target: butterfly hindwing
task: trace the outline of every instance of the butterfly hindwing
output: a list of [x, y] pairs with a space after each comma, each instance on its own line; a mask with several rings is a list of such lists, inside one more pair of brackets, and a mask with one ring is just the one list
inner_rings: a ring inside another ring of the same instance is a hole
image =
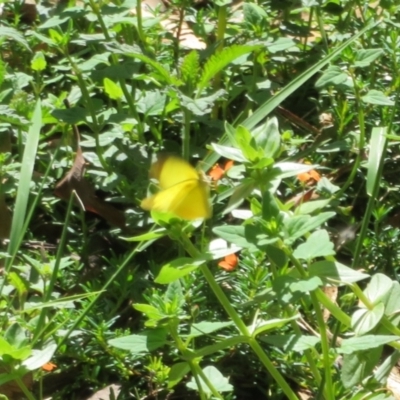
[[209, 218], [211, 215], [211, 207], [209, 203], [209, 187], [207, 183], [202, 180], [198, 172], [188, 163], [179, 157], [173, 156], [159, 156], [157, 161], [152, 166], [150, 172], [150, 176], [158, 180], [161, 191], [154, 195], [143, 200], [140, 206], [147, 210], [153, 210], [161, 212], [170, 212], [181, 218], [191, 220], [201, 218]]

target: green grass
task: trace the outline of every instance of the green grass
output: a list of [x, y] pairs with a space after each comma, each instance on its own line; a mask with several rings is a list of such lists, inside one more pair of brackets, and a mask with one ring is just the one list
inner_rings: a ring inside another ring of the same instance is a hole
[[[399, 34], [396, 20], [400, 7], [387, 1], [377, 6], [361, 0], [323, 1], [250, 1], [245, 3], [172, 1], [168, 10], [143, 11], [140, 2], [77, 2], [71, 1], [53, 6], [41, 2], [34, 20], [29, 20], [18, 3], [6, 3], [0, 35], [3, 44], [0, 62], [0, 262], [0, 394], [9, 399], [82, 399], [114, 383], [120, 388], [115, 399], [296, 399], [305, 394], [314, 399], [395, 399], [385, 384], [399, 357], [399, 307], [400, 301], [397, 205], [399, 200], [398, 153]], [[179, 155], [207, 175], [214, 164], [235, 161], [218, 182], [209, 183], [214, 215], [203, 223], [183, 221], [170, 214], [141, 210], [140, 203], [154, 188], [147, 173], [159, 151]], [[217, 264], [234, 252], [239, 262], [228, 272]], [[185, 48], [182, 38], [192, 39], [194, 34], [204, 48]], [[176, 30], [162, 23], [172, 13]], [[86, 160], [82, 166], [79, 150]]]

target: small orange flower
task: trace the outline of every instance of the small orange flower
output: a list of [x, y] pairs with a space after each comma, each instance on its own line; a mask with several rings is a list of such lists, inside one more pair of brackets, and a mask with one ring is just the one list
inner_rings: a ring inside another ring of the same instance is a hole
[[234, 253], [225, 256], [224, 260], [219, 262], [218, 265], [220, 267], [229, 272], [235, 270], [238, 264], [238, 258], [236, 254]]
[[222, 168], [218, 163], [214, 165], [211, 169], [208, 174], [211, 178], [212, 180], [216, 181], [220, 180], [227, 171], [232, 167], [234, 163], [232, 160], [228, 160], [225, 164], [224, 168], [223, 166]]
[[41, 367], [43, 371], [50, 372], [53, 371], [56, 367], [57, 369], [57, 365], [53, 363], [49, 362], [45, 364]]

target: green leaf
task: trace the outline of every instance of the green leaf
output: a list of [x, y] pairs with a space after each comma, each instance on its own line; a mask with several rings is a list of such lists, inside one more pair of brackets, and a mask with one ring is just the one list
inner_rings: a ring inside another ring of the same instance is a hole
[[243, 13], [244, 21], [249, 24], [256, 26], [260, 24], [268, 15], [264, 9], [256, 4], [252, 3], [244, 3], [243, 6]]
[[397, 281], [393, 281], [391, 290], [389, 292], [385, 302], [385, 314], [389, 316], [397, 314], [400, 312], [400, 285]]
[[313, 291], [319, 287], [324, 285], [323, 284], [322, 280], [318, 277], [315, 276], [307, 279], [304, 279], [291, 283], [289, 287], [292, 292], [296, 292], [297, 291], [303, 293], [307, 293]]
[[348, 75], [344, 72], [343, 73], [342, 69], [336, 66], [329, 66], [327, 69], [317, 81], [316, 80], [315, 86], [320, 89], [329, 86], [335, 86], [339, 85], [343, 83], [348, 79]]
[[256, 144], [254, 139], [250, 133], [246, 128], [242, 126], [238, 126], [235, 133], [235, 141], [245, 158], [249, 161], [256, 161], [259, 155]]
[[306, 260], [310, 260], [314, 258], [321, 257], [329, 256], [335, 254], [334, 247], [333, 243], [331, 242], [327, 230], [317, 230], [310, 235], [305, 243], [299, 245], [293, 253], [294, 257]]
[[353, 313], [351, 321], [351, 325], [355, 332], [359, 336], [363, 335], [374, 329], [378, 324], [382, 318], [384, 314], [384, 303], [379, 303], [371, 310], [362, 308], [357, 310]]
[[229, 242], [237, 245], [242, 248], [247, 248], [255, 250], [256, 248], [254, 244], [249, 242], [246, 236], [246, 227], [249, 233], [248, 227], [240, 226], [232, 226], [226, 225], [222, 226], [213, 228], [213, 232], [218, 236], [224, 239]]
[[160, 228], [153, 231], [140, 235], [128, 238], [121, 238], [129, 242], [133, 242], [152, 241], [156, 240], [159, 238], [163, 237], [167, 235], [167, 230], [164, 228]]
[[381, 355], [382, 350], [381, 348], [377, 348], [366, 352], [367, 351], [360, 352], [353, 354], [345, 354], [343, 358], [343, 364], [341, 372], [341, 378], [344, 386], [349, 389], [355, 387], [371, 374], [375, 366], [379, 363], [379, 359]]
[[[286, 50], [290, 48], [296, 47], [296, 43], [293, 39], [285, 37], [281, 37], [271, 43], [268, 43], [266, 46], [269, 52], [274, 53], [280, 52]], [[246, 4], [253, 4], [251, 3], [243, 3]]]
[[312, 264], [309, 268], [309, 272], [311, 276], [317, 276], [324, 280], [327, 280], [328, 282], [341, 283], [350, 283], [357, 282], [364, 279], [369, 278], [369, 275], [352, 269], [338, 262], [328, 261], [320, 261]]
[[167, 333], [165, 329], [154, 329], [152, 330], [145, 331], [140, 334], [133, 335], [112, 339], [108, 341], [108, 344], [117, 348], [130, 351], [133, 354], [147, 353], [155, 350], [160, 347], [164, 346], [167, 342]]
[[385, 275], [381, 273], [378, 273], [373, 275], [367, 287], [364, 291], [365, 295], [372, 304], [377, 304], [384, 301], [388, 298], [394, 282], [390, 278]]
[[396, 103], [395, 102], [388, 98], [383, 92], [373, 89], [371, 89], [366, 95], [361, 98], [364, 103], [370, 104], [386, 106], [392, 106]]
[[356, 52], [355, 57], [354, 66], [357, 67], [367, 67], [369, 66], [378, 58], [384, 53], [384, 50], [379, 48], [375, 48], [377, 49], [361, 49]]
[[151, 116], [160, 115], [164, 112], [166, 104], [167, 99], [167, 95], [158, 90], [147, 90], [136, 100], [136, 106], [137, 110], [147, 116]]
[[224, 322], [212, 322], [204, 321], [202, 322], [193, 324], [191, 327], [191, 331], [190, 332], [187, 336], [192, 338], [201, 336], [206, 335], [211, 333], [229, 326], [230, 326], [234, 325], [232, 321]]
[[181, 100], [182, 107], [186, 108], [194, 114], [198, 116], [202, 116], [205, 114], [210, 112], [216, 101], [220, 101], [224, 100], [224, 94], [226, 94], [226, 90], [221, 89], [211, 95], [206, 97], [193, 99], [182, 94], [178, 94]]
[[382, 346], [391, 342], [398, 341], [399, 337], [392, 335], [364, 335], [366, 336], [354, 337], [342, 340], [340, 348], [335, 349], [340, 353], [346, 354], [350, 354], [357, 351], [364, 351]]
[[40, 52], [36, 52], [31, 62], [31, 68], [35, 71], [39, 72], [44, 70], [46, 68], [47, 64], [46, 60], [43, 53], [39, 51]]
[[374, 127], [371, 134], [369, 157], [367, 167], [368, 170], [367, 175], [367, 195], [372, 196], [374, 192], [374, 186], [379, 184], [380, 179], [378, 179], [380, 172], [380, 166], [384, 157], [386, 147], [387, 137], [386, 138], [387, 128], [385, 127]]
[[232, 147], [224, 146], [214, 143], [211, 144], [215, 152], [228, 159], [242, 163], [243, 162], [247, 162], [247, 160], [244, 156], [241, 150]]
[[262, 203], [262, 216], [263, 220], [276, 224], [275, 229], [278, 229], [281, 223], [281, 219], [279, 206], [275, 198], [270, 191], [263, 192]]
[[329, 204], [331, 200], [330, 199], [327, 199], [323, 200], [319, 200], [309, 201], [300, 205], [296, 210], [296, 213], [301, 214], [311, 214], [324, 208]]
[[168, 379], [168, 387], [169, 389], [173, 387], [181, 381], [190, 370], [190, 365], [186, 362], [181, 362], [173, 365], [172, 366], [169, 372]]
[[248, 46], [235, 45], [228, 47], [226, 47], [220, 52], [211, 56], [206, 63], [203, 70], [203, 73], [200, 77], [199, 82], [197, 87], [198, 95], [200, 95], [209, 82], [211, 80], [229, 64], [238, 58], [242, 56], [260, 48], [260, 46]]
[[[229, 384], [228, 379], [223, 376], [214, 366], [208, 366], [203, 369], [203, 372], [207, 379], [218, 392], [229, 392], [233, 391], [233, 386]], [[203, 392], [209, 397], [210, 397], [212, 393], [210, 388], [209, 388], [204, 380], [199, 376], [198, 376], [201, 386]], [[187, 383], [187, 387], [194, 390], [199, 390], [195, 379], [193, 377], [190, 382]]]
[[319, 227], [329, 219], [336, 214], [333, 212], [325, 212], [319, 214], [315, 216], [304, 215], [294, 216], [284, 220], [285, 234], [285, 242], [291, 244], [298, 238], [305, 234], [310, 232]]
[[315, 168], [315, 166], [313, 165], [303, 164], [291, 162], [281, 162], [275, 164], [273, 170], [274, 175], [278, 178], [282, 179], [294, 176], [296, 176], [301, 173], [307, 172]]
[[123, 97], [123, 92], [120, 86], [119, 85], [108, 78], [104, 78], [103, 82], [104, 88], [104, 90], [109, 97], [114, 100], [122, 99]]
[[163, 284], [168, 284], [181, 278], [187, 275], [199, 267], [205, 261], [196, 261], [192, 259], [188, 258], [181, 258], [173, 261], [163, 266], [155, 280], [156, 283]]
[[271, 345], [276, 347], [283, 348], [284, 352], [286, 353], [291, 351], [302, 352], [308, 349], [314, 349], [316, 345], [320, 342], [320, 338], [313, 336], [302, 335], [298, 334], [297, 335], [291, 334], [293, 335], [269, 335], [260, 337], [260, 340]]
[[136, 310], [145, 314], [149, 319], [158, 321], [165, 317], [166, 316], [162, 313], [155, 307], [151, 305], [145, 304], [136, 304], [132, 306], [136, 309]]
[[28, 51], [32, 51], [31, 50], [28, 43], [22, 34], [17, 30], [13, 28], [4, 26], [0, 26], [0, 37], [6, 37], [13, 40], [17, 42], [27, 49]]
[[279, 130], [278, 121], [275, 117], [267, 120], [265, 124], [258, 127], [254, 129], [253, 134], [255, 138], [257, 145], [264, 150], [264, 157], [269, 158], [275, 159], [279, 154], [280, 149], [281, 145], [281, 136]]
[[64, 122], [71, 124], [76, 124], [80, 122], [84, 122], [88, 113], [86, 109], [79, 107], [70, 107], [72, 108], [64, 109], [56, 109], [51, 112], [51, 115], [57, 119]]

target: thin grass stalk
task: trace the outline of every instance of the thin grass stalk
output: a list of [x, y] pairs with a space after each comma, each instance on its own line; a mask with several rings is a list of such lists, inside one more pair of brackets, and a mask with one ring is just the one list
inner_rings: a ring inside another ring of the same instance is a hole
[[[75, 196], [74, 190], [71, 194], [66, 213], [66, 216], [63, 228], [59, 245], [57, 250], [56, 259], [51, 277], [43, 296], [43, 302], [45, 303], [49, 301], [54, 289], [55, 284], [57, 280], [60, 265], [66, 242], [69, 225], [70, 217]], [[32, 346], [38, 341], [42, 333], [45, 329], [45, 321], [47, 314], [48, 309], [43, 308], [40, 313], [32, 341]]]

